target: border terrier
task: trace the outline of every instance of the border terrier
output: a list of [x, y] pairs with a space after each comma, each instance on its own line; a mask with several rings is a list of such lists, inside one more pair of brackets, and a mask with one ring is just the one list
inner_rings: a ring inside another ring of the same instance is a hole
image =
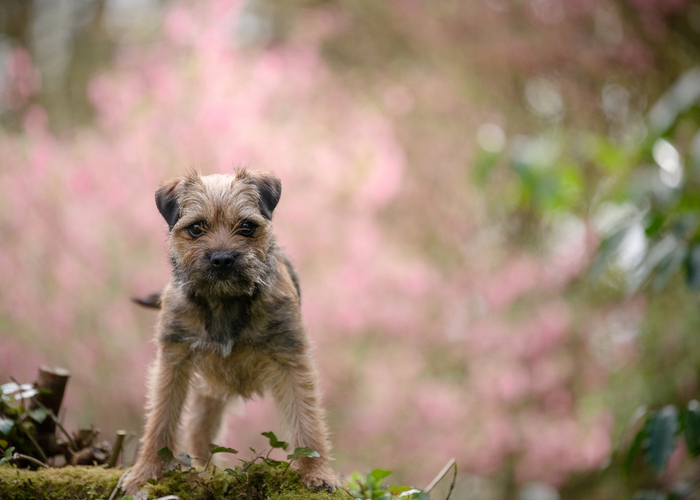
[[176, 451], [179, 422], [183, 407], [187, 407], [183, 424], [184, 448], [200, 464], [205, 461], [220, 426], [227, 401], [238, 396], [247, 399], [268, 391], [273, 395], [281, 419], [284, 435], [293, 447], [308, 447], [320, 453], [320, 458], [301, 458], [298, 463], [303, 482], [309, 489], [334, 491], [341, 483], [329, 464], [329, 443], [307, 331], [301, 318], [299, 281], [292, 265], [276, 244], [272, 231], [272, 215], [281, 195], [281, 181], [268, 172], [237, 170], [234, 174], [201, 176], [194, 172], [166, 183], [155, 193], [156, 206], [169, 226], [169, 250], [173, 277], [159, 296], [150, 296], [144, 305], [160, 307], [156, 330], [157, 355], [149, 373], [147, 417], [138, 460], [125, 477], [124, 490], [131, 495], [149, 479], [162, 476], [162, 463], [156, 453], [164, 446]]

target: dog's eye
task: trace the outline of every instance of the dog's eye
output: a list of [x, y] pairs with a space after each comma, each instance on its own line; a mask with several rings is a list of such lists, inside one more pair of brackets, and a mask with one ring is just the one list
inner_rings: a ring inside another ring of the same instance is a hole
[[197, 223], [193, 224], [187, 228], [188, 234], [194, 238], [198, 238], [204, 234], [204, 230], [201, 224]]
[[252, 235], [257, 227], [256, 224], [250, 221], [243, 221], [239, 226], [237, 233], [243, 236], [248, 237]]

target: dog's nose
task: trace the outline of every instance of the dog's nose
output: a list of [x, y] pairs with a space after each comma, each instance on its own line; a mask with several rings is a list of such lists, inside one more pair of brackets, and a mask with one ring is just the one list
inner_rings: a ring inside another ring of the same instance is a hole
[[212, 266], [216, 269], [221, 271], [229, 269], [233, 265], [235, 258], [231, 252], [219, 251], [218, 252], [214, 252], [210, 258], [210, 262]]

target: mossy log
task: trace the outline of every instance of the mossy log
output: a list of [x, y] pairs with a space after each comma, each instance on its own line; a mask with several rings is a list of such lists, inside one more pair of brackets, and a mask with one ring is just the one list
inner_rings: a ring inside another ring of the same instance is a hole
[[[240, 467], [230, 473], [218, 468], [204, 475], [201, 470], [171, 471], [160, 481], [145, 486], [150, 500], [169, 495], [176, 495], [182, 500], [218, 499], [275, 500], [349, 500], [349, 494], [342, 490], [332, 493], [311, 491], [303, 486], [296, 471], [291, 470], [286, 474], [279, 470], [268, 469], [263, 464], [255, 464], [244, 471]], [[0, 467], [0, 500], [108, 500], [124, 470], [108, 469], [98, 466], [85, 466], [42, 469], [35, 471], [5, 465]], [[113, 498], [122, 499], [123, 492]]]

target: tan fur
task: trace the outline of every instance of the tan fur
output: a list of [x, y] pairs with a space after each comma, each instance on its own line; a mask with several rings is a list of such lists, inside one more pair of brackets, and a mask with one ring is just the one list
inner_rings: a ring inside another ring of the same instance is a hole
[[[280, 181], [269, 173], [238, 170], [232, 175], [199, 176], [194, 172], [165, 184], [156, 194], [157, 205], [170, 227], [169, 247], [174, 277], [159, 296], [148, 304], [161, 307], [156, 334], [158, 353], [149, 375], [147, 418], [139, 459], [129, 472], [124, 484], [126, 494], [132, 494], [150, 478], [162, 476], [162, 464], [156, 453], [163, 447], [178, 450], [178, 431], [182, 409], [187, 406], [183, 427], [185, 451], [202, 463], [209, 455], [209, 445], [215, 439], [227, 401], [236, 397], [248, 398], [268, 392], [272, 394], [281, 417], [284, 435], [292, 447], [308, 447], [317, 451], [321, 458], [303, 458], [298, 463], [304, 484], [309, 488], [334, 490], [340, 483], [329, 464], [329, 444], [308, 337], [301, 317], [298, 283], [292, 267], [276, 245], [272, 232], [271, 216], [281, 193]], [[206, 229], [197, 238], [190, 233], [196, 222]], [[245, 235], [244, 221], [257, 225], [252, 235]], [[231, 256], [231, 261], [218, 259], [220, 255]]]

